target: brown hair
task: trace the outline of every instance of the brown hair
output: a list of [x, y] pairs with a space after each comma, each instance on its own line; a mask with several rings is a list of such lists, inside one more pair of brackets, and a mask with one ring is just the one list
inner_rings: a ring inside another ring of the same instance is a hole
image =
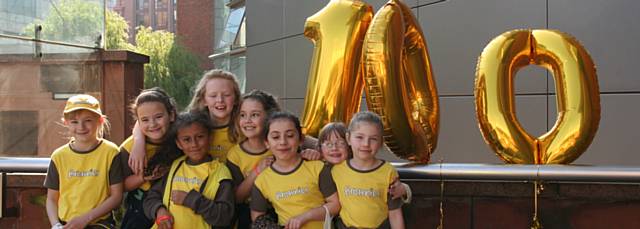
[[177, 115], [177, 111], [175, 102], [173, 98], [168, 95], [165, 91], [158, 87], [154, 87], [152, 88], [143, 90], [135, 99], [130, 105], [129, 107], [134, 119], [137, 119], [137, 108], [142, 104], [148, 102], [158, 102], [163, 104], [169, 116]]
[[[346, 141], [346, 136], [347, 128], [344, 123], [340, 122], [333, 122], [326, 124], [321, 130], [318, 137], [317, 148], [319, 150], [321, 150], [321, 145], [326, 141], [333, 135], [336, 135]], [[350, 151], [350, 147], [349, 150], [347, 151]]]

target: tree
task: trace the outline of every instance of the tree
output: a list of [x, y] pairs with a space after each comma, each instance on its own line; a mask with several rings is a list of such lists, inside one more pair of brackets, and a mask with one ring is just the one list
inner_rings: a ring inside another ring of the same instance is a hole
[[174, 34], [166, 31], [153, 31], [147, 27], [139, 27], [136, 36], [137, 52], [150, 56], [150, 62], [144, 66], [145, 78], [145, 88], [148, 88], [157, 86], [163, 88], [169, 95], [173, 96], [181, 109], [187, 106], [191, 98], [191, 89], [199, 77], [201, 70], [198, 66], [197, 57], [188, 51], [184, 46], [180, 45]]
[[124, 18], [115, 12], [111, 10], [107, 10], [105, 15], [106, 19], [105, 34], [105, 49], [109, 49], [126, 50], [135, 51], [135, 46], [134, 46], [128, 42], [129, 36], [128, 34], [129, 30], [129, 26]]

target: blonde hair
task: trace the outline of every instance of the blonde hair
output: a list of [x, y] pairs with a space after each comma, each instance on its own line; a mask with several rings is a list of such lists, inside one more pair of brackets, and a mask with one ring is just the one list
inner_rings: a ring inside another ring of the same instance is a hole
[[[99, 117], [102, 121], [102, 122], [98, 128], [96, 135], [97, 138], [105, 138], [110, 132], [111, 125], [107, 118], [107, 116], [99, 114], [96, 113], [89, 110], [85, 110], [91, 113]], [[63, 116], [62, 120], [66, 127], [66, 123], [65, 121], [67, 121], [76, 116], [80, 111], [81, 111], [86, 109], [79, 109], [81, 110], [77, 110], [63, 114]], [[73, 136], [70, 136], [71, 139], [73, 139]]]
[[210, 80], [215, 79], [223, 79], [232, 82], [234, 94], [234, 104], [231, 112], [229, 121], [228, 126], [229, 129], [228, 134], [228, 138], [234, 143], [236, 142], [233, 140], [239, 139], [238, 132], [232, 122], [238, 114], [239, 112], [241, 94], [240, 91], [239, 84], [234, 74], [225, 70], [219, 69], [215, 69], [206, 71], [194, 89], [193, 97], [190, 103], [187, 108], [188, 112], [197, 112], [205, 114], [209, 119], [209, 112], [208, 108], [204, 104], [204, 100], [206, 89], [206, 85]]

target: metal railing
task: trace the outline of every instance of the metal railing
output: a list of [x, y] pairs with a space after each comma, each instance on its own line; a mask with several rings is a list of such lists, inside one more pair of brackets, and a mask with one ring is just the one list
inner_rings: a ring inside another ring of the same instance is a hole
[[[564, 165], [511, 165], [489, 164], [476, 164], [438, 163], [423, 165], [417, 165], [405, 163], [392, 163], [397, 169], [402, 179], [457, 180], [484, 181], [536, 181], [577, 182], [629, 183], [640, 183], [640, 167], [628, 166]], [[49, 158], [30, 158], [0, 157], [0, 172], [5, 173], [46, 173], [50, 160]]]

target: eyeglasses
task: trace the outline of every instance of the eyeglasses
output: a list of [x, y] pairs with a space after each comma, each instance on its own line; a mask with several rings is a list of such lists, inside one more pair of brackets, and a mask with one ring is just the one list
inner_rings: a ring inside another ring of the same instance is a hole
[[344, 141], [330, 142], [326, 141], [328, 142], [324, 142], [321, 144], [323, 148], [330, 149], [335, 147], [338, 148], [345, 148], [347, 145], [348, 144]]

